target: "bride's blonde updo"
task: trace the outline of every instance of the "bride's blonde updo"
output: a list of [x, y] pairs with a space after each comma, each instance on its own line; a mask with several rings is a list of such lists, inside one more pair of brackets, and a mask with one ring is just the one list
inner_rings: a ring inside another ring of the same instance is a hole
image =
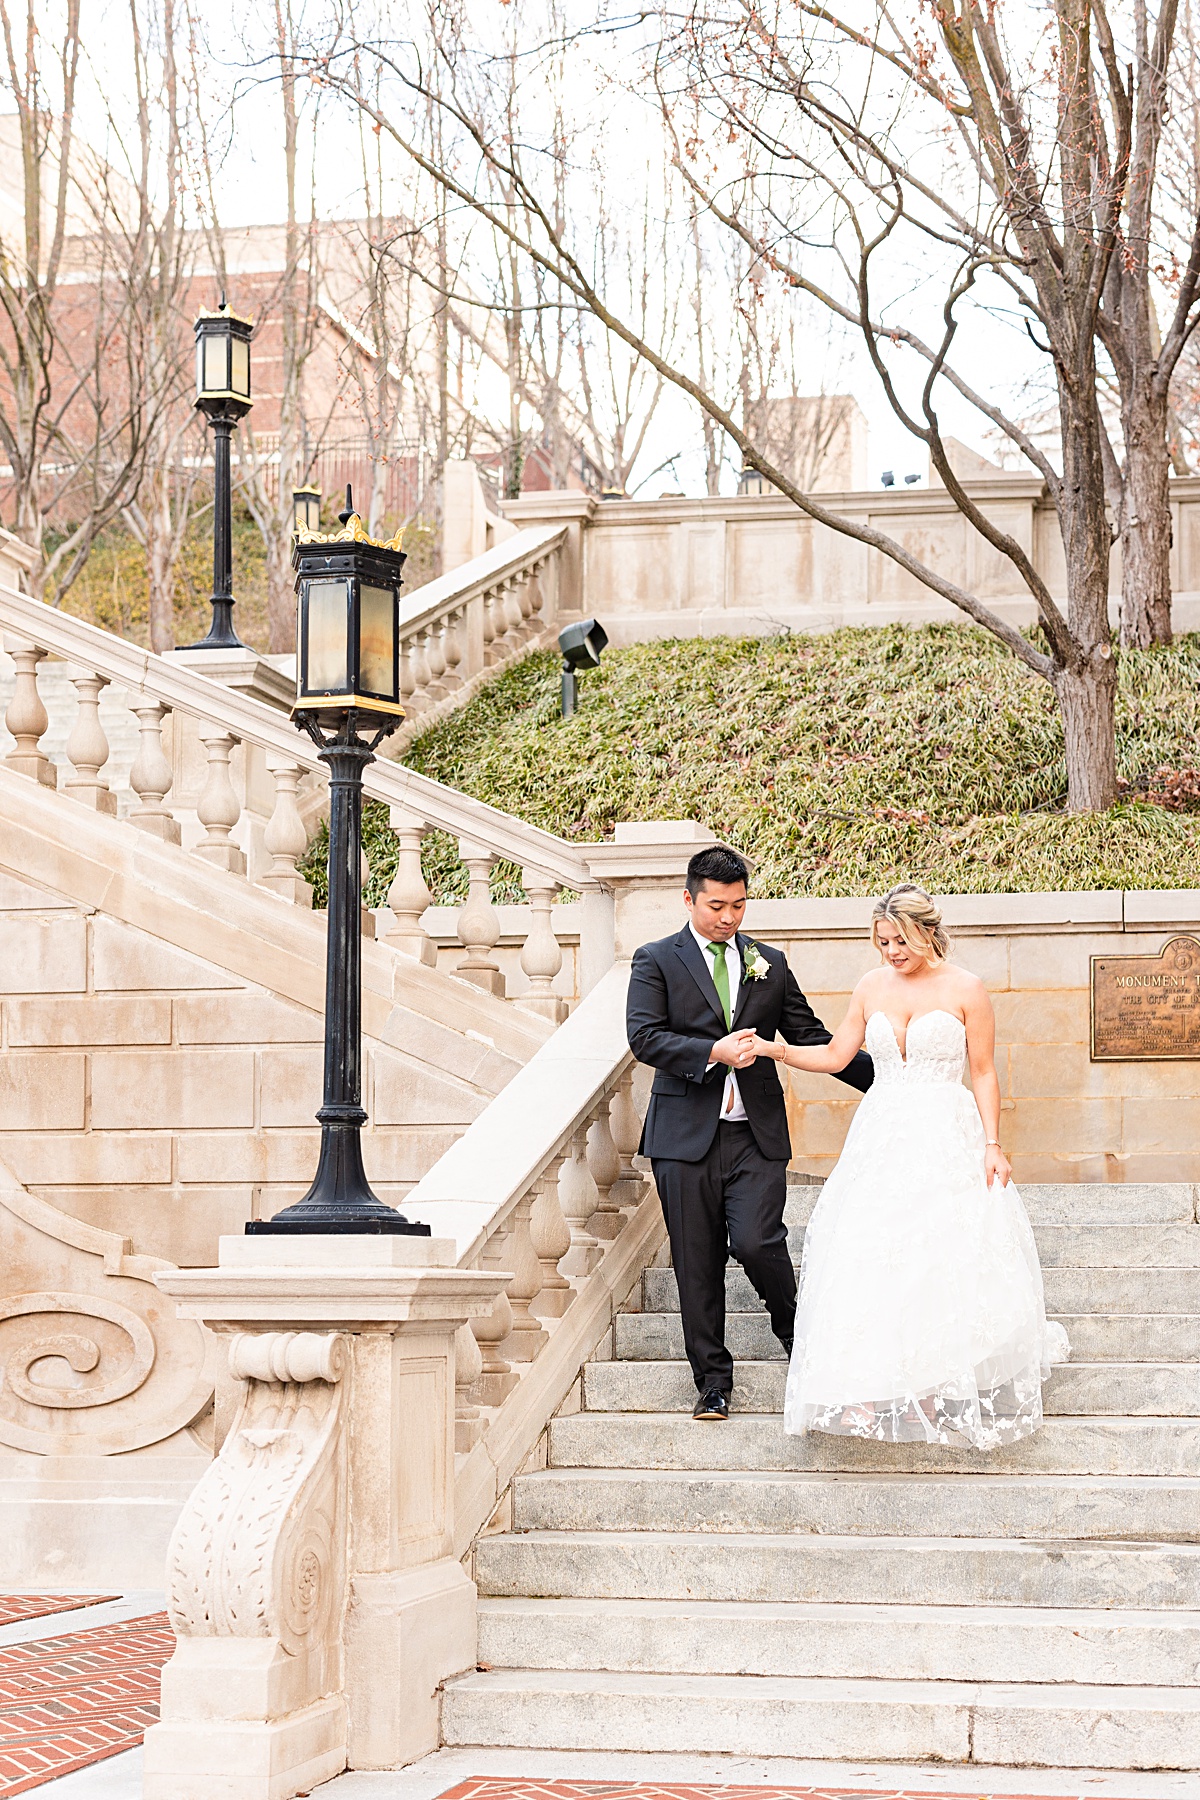
[[949, 955], [950, 943], [942, 924], [941, 911], [926, 891], [914, 884], [904, 883], [897, 886], [876, 903], [872, 913], [871, 939], [879, 950], [878, 924], [884, 919], [895, 925], [907, 946], [934, 964], [944, 962]]

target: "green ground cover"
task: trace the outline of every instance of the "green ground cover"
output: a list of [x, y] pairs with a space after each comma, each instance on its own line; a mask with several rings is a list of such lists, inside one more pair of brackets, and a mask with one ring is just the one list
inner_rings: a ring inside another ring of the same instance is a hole
[[[1200, 635], [1182, 637], [1169, 649], [1121, 655], [1117, 745], [1124, 798], [1106, 815], [1068, 815], [1061, 729], [1050, 691], [990, 638], [969, 626], [855, 628], [821, 636], [657, 642], [606, 653], [601, 668], [583, 679], [577, 717], [560, 720], [558, 656], [540, 652], [490, 683], [465, 709], [417, 738], [405, 754], [407, 764], [568, 838], [600, 839], [626, 818], [696, 818], [756, 860], [756, 895], [865, 895], [908, 877], [941, 892], [1200, 887]], [[367, 809], [372, 901], [381, 902], [394, 867], [394, 842], [382, 809]], [[427, 841], [426, 876], [437, 898], [452, 899], [466, 890], [452, 843], [437, 836]], [[503, 897], [518, 893], [517, 870], [500, 869], [495, 890]], [[319, 879], [324, 844], [313, 844], [310, 866]]]

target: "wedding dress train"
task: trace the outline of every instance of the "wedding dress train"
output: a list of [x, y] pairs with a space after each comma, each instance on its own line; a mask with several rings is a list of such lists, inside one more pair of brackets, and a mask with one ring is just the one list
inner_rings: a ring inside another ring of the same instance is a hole
[[1041, 1270], [1027, 1215], [1016, 1187], [986, 1186], [984, 1131], [975, 1101], [962, 1082], [967, 1032], [955, 1015], [936, 1009], [910, 1021], [904, 1058], [887, 1015], [876, 1011], [867, 1022], [866, 1047], [874, 1059], [875, 1079], [852, 1122], [841, 1157], [819, 1197], [805, 1235], [793, 1355], [788, 1374], [783, 1424], [790, 1434], [820, 1431], [893, 1442], [929, 1442], [990, 1450], [1035, 1432], [1042, 1420], [1042, 1384], [1052, 1364], [1069, 1359], [1065, 1329], [1046, 1320]]

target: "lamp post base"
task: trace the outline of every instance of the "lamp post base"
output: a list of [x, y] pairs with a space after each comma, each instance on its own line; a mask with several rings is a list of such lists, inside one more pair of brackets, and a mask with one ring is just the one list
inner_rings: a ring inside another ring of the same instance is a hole
[[248, 1221], [245, 1227], [246, 1235], [317, 1234], [322, 1235], [401, 1235], [431, 1237], [431, 1226], [410, 1220], [378, 1199], [369, 1185], [362, 1162], [360, 1130], [367, 1117], [359, 1105], [330, 1103], [317, 1113], [322, 1133], [318, 1167], [311, 1186], [303, 1198], [270, 1219]]
[[209, 630], [204, 639], [183, 648], [191, 650], [225, 650], [249, 648], [237, 635], [232, 622], [232, 612], [233, 600], [212, 598], [212, 618]]

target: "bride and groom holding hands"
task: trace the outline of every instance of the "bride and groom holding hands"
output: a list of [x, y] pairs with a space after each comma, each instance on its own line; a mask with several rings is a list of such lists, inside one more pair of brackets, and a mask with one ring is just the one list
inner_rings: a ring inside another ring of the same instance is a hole
[[[1030, 1227], [1001, 1146], [992, 1006], [982, 982], [951, 962], [938, 908], [922, 889], [898, 886], [873, 908], [871, 936], [881, 962], [858, 982], [843, 1021], [831, 1035], [809, 1007], [783, 954], [742, 934], [749, 870], [735, 851], [717, 845], [692, 857], [686, 876], [684, 929], [635, 952], [626, 1009], [630, 1047], [655, 1073], [641, 1147], [650, 1159], [668, 1230], [699, 1420], [727, 1419], [734, 1388], [734, 1363], [725, 1343], [725, 1268], [730, 1255], [740, 1263], [769, 1313], [772, 1329], [789, 1357], [783, 1429], [992, 1450], [1038, 1429], [1043, 1379], [1069, 1352], [1064, 1329], [1046, 1320], [1040, 1267]], [[790, 1141], [777, 1064], [835, 1076], [865, 1095], [807, 1226], [798, 1289], [783, 1224]], [[961, 1083], [968, 1063], [973, 1091]]]

